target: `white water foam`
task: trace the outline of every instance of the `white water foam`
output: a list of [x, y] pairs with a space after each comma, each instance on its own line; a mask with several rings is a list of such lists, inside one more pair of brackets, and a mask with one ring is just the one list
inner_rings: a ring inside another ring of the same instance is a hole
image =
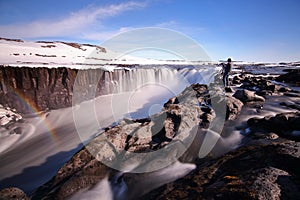
[[[156, 188], [165, 184], [176, 180], [184, 176], [196, 168], [195, 164], [182, 163], [177, 161], [169, 166], [163, 169], [154, 172], [133, 176], [134, 182], [133, 180], [131, 185], [127, 185], [123, 179], [117, 182], [110, 182], [107, 177], [103, 179], [97, 184], [93, 187], [87, 190], [83, 190], [78, 192], [69, 199], [72, 200], [86, 199], [105, 200], [117, 200], [134, 199], [139, 197], [147, 193]], [[115, 178], [120, 178], [119, 176]]]
[[[80, 147], [81, 141], [87, 141], [106, 127], [124, 117], [139, 118], [147, 117], [151, 111], [152, 105], [163, 105], [169, 98], [174, 96], [183, 90], [190, 82], [183, 79], [184, 81], [176, 79], [176, 77], [187, 77], [192, 81], [200, 81], [201, 68], [189, 71], [183, 69], [179, 70], [167, 68], [163, 70], [157, 69], [144, 69], [140, 71], [137, 69], [133, 74], [128, 73], [126, 78], [138, 81], [143, 87], [136, 89], [139, 85], [134, 82], [130, 82], [120, 77], [117, 89], [120, 93], [101, 96], [89, 101], [84, 102], [71, 108], [60, 109], [29, 116], [24, 116], [22, 122], [16, 123], [8, 129], [1, 128], [1, 136], [0, 173], [1, 187], [15, 186], [19, 187], [27, 192], [31, 192], [37, 187], [41, 185], [51, 178], [56, 172]], [[73, 109], [81, 110], [79, 120], [82, 122], [78, 128], [74, 122], [73, 113]], [[90, 119], [91, 112], [95, 113], [96, 117], [96, 121]], [[14, 129], [18, 129], [20, 134], [10, 134]], [[84, 131], [85, 135], [78, 136], [76, 131]], [[125, 109], [115, 109], [117, 105], [122, 105]], [[92, 110], [87, 109], [91, 103], [94, 105]], [[126, 90], [132, 90], [135, 92], [126, 92]]]

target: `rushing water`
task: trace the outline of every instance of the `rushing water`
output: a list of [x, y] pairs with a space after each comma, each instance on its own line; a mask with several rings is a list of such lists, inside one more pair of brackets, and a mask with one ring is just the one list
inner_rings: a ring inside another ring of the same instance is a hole
[[[7, 129], [1, 129], [1, 149], [0, 158], [1, 162], [0, 171], [1, 188], [11, 186], [19, 187], [28, 193], [30, 193], [51, 178], [56, 172], [81, 146], [81, 142], [86, 140], [99, 132], [99, 129], [103, 128], [125, 117], [130, 113], [132, 118], [138, 118], [145, 117], [156, 112], [169, 98], [178, 94], [187, 86], [193, 83], [201, 83], [206, 84], [212, 81], [217, 70], [214, 66], [203, 66], [195, 67], [189, 66], [180, 68], [166, 66], [168, 67], [145, 67], [126, 69], [116, 69], [112, 72], [105, 71], [98, 79], [101, 83], [102, 94], [107, 94], [91, 100], [95, 104], [93, 112], [97, 115], [97, 121], [90, 120], [90, 112], [83, 112], [86, 114], [80, 116], [80, 121], [84, 122], [78, 127], [74, 122], [73, 109], [86, 110], [89, 101], [80, 103], [72, 108], [60, 109], [34, 115], [24, 117], [22, 122], [17, 123], [11, 128], [16, 129], [20, 129], [22, 134], [11, 134], [11, 130]], [[170, 174], [160, 183], [171, 181], [183, 175], [193, 168], [194, 165], [187, 165], [175, 162], [174, 166], [170, 166], [170, 172], [175, 169], [184, 169], [181, 174], [174, 175]], [[85, 138], [78, 138], [77, 131], [81, 129], [86, 132]], [[151, 175], [153, 180], [155, 179], [155, 173]], [[166, 171], [161, 171], [156, 174], [166, 173]], [[133, 190], [128, 195], [135, 193]], [[106, 184], [104, 179], [104, 182], [98, 184]], [[90, 82], [87, 87], [91, 86]]]

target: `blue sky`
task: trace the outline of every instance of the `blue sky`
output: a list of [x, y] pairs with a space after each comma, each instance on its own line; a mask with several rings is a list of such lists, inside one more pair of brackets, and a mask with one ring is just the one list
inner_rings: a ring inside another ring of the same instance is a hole
[[199, 43], [214, 60], [224, 59], [231, 57], [236, 60], [263, 62], [294, 61], [300, 61], [300, 0], [254, 0], [250, 1], [238, 0], [199, 0], [195, 1], [179, 0], [151, 0], [129, 1], [107, 0], [53, 0], [49, 1], [31, 0], [0, 0], [0, 37], [17, 38], [28, 40], [60, 40], [99, 44], [117, 34], [129, 30], [146, 27], [158, 27], [171, 29], [181, 32]]

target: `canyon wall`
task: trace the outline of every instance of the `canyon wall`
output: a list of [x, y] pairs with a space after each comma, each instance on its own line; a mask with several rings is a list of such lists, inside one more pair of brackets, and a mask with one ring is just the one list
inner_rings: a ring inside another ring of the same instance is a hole
[[76, 103], [93, 98], [96, 96], [134, 90], [140, 86], [149, 82], [154, 83], [163, 83], [174, 84], [178, 73], [178, 69], [164, 68], [119, 68], [112, 71], [106, 71], [102, 69], [87, 69], [83, 70], [73, 69], [63, 67], [55, 68], [37, 67], [39, 68], [25, 67], [18, 67], [0, 66], [0, 104], [16, 109], [19, 113], [33, 113], [31, 112], [50, 110], [72, 106], [72, 101], [73, 95], [76, 95]]
[[0, 104], [13, 108], [22, 113], [28, 113], [36, 111], [41, 111], [49, 109], [56, 109], [70, 106], [72, 103], [72, 94], [73, 86], [78, 70], [76, 70], [65, 68], [40, 68], [18, 67], [8, 67], [0, 66]]

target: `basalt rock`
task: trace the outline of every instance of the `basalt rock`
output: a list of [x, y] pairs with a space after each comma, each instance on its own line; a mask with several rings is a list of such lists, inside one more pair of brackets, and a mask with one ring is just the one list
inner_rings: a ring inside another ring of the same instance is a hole
[[[0, 104], [6, 107], [14, 108], [20, 113], [28, 113], [63, 108], [72, 106], [72, 103], [80, 103], [80, 102], [92, 99], [100, 95], [110, 94], [116, 92], [114, 83], [129, 77], [126, 69], [117, 69], [113, 72], [105, 71], [102, 69], [87, 69], [81, 70], [62, 67], [55, 68], [39, 67], [35, 68], [27, 67], [18, 67], [0, 66]], [[77, 102], [72, 102], [74, 97]], [[131, 88], [125, 88], [126, 91]]]
[[281, 102], [280, 105], [290, 108], [295, 109], [299, 111], [300, 111], [300, 102]]
[[294, 97], [299, 97], [300, 99], [300, 93], [296, 92], [285, 92], [284, 94], [285, 96]]
[[22, 200], [29, 200], [29, 198], [27, 196], [21, 189], [13, 187], [9, 187], [11, 188], [6, 188], [1, 190], [0, 193], [0, 200], [17, 200], [15, 199]]
[[76, 76], [77, 70], [74, 70], [66, 68], [44, 68], [14, 67], [6, 67], [0, 66], [0, 104], [17, 109], [20, 113], [29, 113], [37, 110], [41, 111], [49, 109], [55, 109], [70, 106], [72, 103], [72, 96], [73, 86]]
[[81, 189], [87, 188], [91, 187], [110, 174], [111, 177], [117, 172], [114, 170], [109, 168], [93, 157], [87, 149], [84, 148], [77, 153], [65, 164], [60, 168], [55, 176], [48, 182], [42, 186], [33, 194], [32, 199], [55, 199], [62, 200], [68, 198]]
[[286, 70], [288, 73], [281, 75], [275, 79], [277, 80], [275, 81], [290, 83], [298, 85], [300, 84], [300, 69], [289, 69], [291, 70]]
[[274, 116], [269, 116], [262, 118], [252, 118], [247, 121], [247, 123], [249, 126], [252, 132], [256, 132], [267, 133], [273, 132], [284, 138], [291, 139], [291, 140], [300, 141], [300, 134], [296, 134], [300, 129], [300, 113], [298, 112], [291, 112], [287, 113], [281, 113]]
[[296, 199], [300, 198], [299, 190], [300, 188], [300, 173], [299, 169], [300, 165], [300, 143], [288, 141], [282, 142], [258, 140], [215, 159], [201, 159], [197, 161], [197, 168], [188, 175], [172, 183], [167, 184], [151, 192], [143, 197], [146, 199]]
[[238, 99], [232, 96], [226, 96], [227, 102], [227, 109], [226, 118], [227, 120], [231, 120], [235, 119], [240, 112], [243, 106], [243, 103]]
[[225, 87], [225, 92], [229, 93], [233, 93], [234, 91], [232, 87]]
[[265, 101], [265, 99], [261, 96], [257, 95], [253, 92], [245, 89], [239, 89], [241, 90], [237, 90], [234, 94], [233, 97], [237, 98], [238, 99], [244, 103], [256, 101]]

